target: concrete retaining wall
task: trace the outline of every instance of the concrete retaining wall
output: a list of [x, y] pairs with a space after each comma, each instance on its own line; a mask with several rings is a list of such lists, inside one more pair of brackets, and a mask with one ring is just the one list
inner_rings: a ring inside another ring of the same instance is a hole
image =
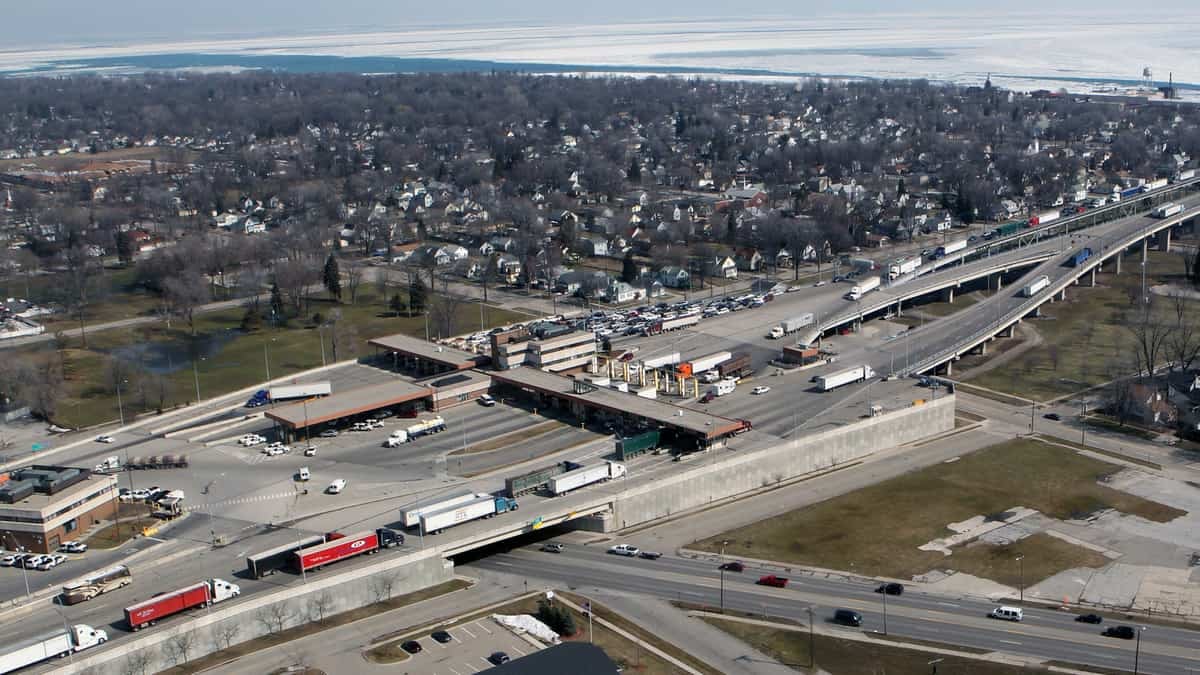
[[618, 494], [613, 502], [613, 516], [607, 524], [609, 528], [621, 529], [674, 514], [718, 500], [856, 460], [884, 449], [898, 446], [954, 429], [955, 396], [947, 395], [936, 400], [797, 439], [762, 451], [718, 455], [720, 459], [714, 461], [706, 457], [697, 457], [694, 469], [666, 477], [649, 485], [633, 487]]
[[56, 672], [95, 675], [147, 675], [170, 668], [178, 662], [182, 635], [189, 636], [188, 661], [235, 644], [307, 623], [342, 612], [448, 581], [453, 577], [453, 566], [434, 550], [400, 553], [385, 550], [377, 555], [375, 564], [345, 573], [332, 568], [309, 574], [307, 585], [286, 587], [275, 592], [237, 599], [196, 612], [192, 619], [169, 619], [145, 633], [122, 636], [119, 643], [92, 654], [86, 651], [76, 655], [73, 664], [62, 663]]

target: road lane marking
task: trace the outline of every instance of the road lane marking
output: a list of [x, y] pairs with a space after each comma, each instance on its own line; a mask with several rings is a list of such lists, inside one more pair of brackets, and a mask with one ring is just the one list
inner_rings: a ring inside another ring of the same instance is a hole
[[960, 605], [953, 603], [939, 601], [937, 604], [943, 606], [958, 608]]
[[1000, 642], [1013, 645], [1021, 645], [1022, 643], [1018, 641], [999, 639], [996, 641]]

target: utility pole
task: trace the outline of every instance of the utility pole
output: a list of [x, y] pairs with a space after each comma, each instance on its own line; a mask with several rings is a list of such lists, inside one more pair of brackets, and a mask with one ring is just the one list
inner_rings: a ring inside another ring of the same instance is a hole
[[1015, 559], [1019, 566], [1019, 602], [1023, 605], [1023, 589], [1024, 585], [1023, 580], [1023, 561], [1024, 555], [1018, 555]]

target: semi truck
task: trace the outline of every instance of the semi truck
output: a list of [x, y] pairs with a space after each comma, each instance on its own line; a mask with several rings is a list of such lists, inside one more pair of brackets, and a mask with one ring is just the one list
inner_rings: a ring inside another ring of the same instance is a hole
[[1192, 179], [1196, 176], [1195, 169], [1188, 169], [1181, 171], [1177, 174], [1172, 182], [1179, 182]]
[[876, 374], [871, 367], [867, 365], [863, 365], [823, 376], [818, 376], [816, 381], [819, 389], [822, 391], [828, 391], [844, 385], [856, 382], [862, 382]]
[[524, 494], [536, 491], [547, 487], [550, 479], [581, 466], [580, 464], [568, 461], [562, 461], [550, 466], [539, 469], [523, 474], [505, 479], [505, 494], [511, 498]]
[[395, 447], [401, 444], [413, 441], [420, 437], [444, 431], [446, 427], [444, 419], [440, 416], [435, 417], [420, 421], [404, 429], [393, 431], [385, 442], [386, 447]]
[[965, 240], [958, 240], [953, 242], [949, 242], [944, 245], [937, 248], [935, 252], [934, 257], [939, 259], [965, 249], [969, 241]]
[[691, 377], [712, 369], [731, 358], [732, 354], [727, 351], [722, 351], [699, 358], [679, 363], [676, 367], [677, 373], [686, 377]]
[[326, 542], [326, 535], [312, 535], [262, 552], [247, 556], [246, 561], [247, 571], [251, 579], [258, 579], [273, 574], [277, 571], [288, 567], [291, 563], [295, 551]]
[[123, 587], [132, 583], [132, 576], [129, 568], [123, 565], [119, 565], [101, 570], [87, 575], [77, 580], [64, 585], [60, 595], [60, 601], [65, 605], [73, 605], [90, 600], [101, 594]]
[[903, 258], [890, 263], [888, 270], [888, 278], [892, 280], [896, 279], [911, 273], [918, 269], [921, 263], [920, 258]]
[[616, 456], [623, 461], [658, 448], [661, 441], [661, 432], [657, 428], [629, 437], [618, 437], [615, 441]]
[[152, 598], [125, 608], [125, 618], [131, 630], [137, 631], [148, 625], [154, 625], [160, 620], [191, 609], [211, 605], [240, 595], [240, 586], [223, 580], [214, 578], [170, 592], [158, 595]]
[[673, 353], [663, 356], [642, 360], [643, 367], [650, 369], [660, 368], [664, 366], [673, 366], [679, 364], [681, 360], [679, 353]]
[[626, 468], [623, 464], [608, 461], [581, 467], [555, 477], [549, 481], [549, 489], [552, 495], [557, 496], [565, 495], [571, 491], [596, 483], [602, 482], [625, 476]]
[[805, 313], [798, 316], [782, 321], [779, 325], [771, 328], [768, 337], [772, 339], [779, 339], [800, 329], [813, 323], [814, 319], [813, 313]]
[[1149, 181], [1141, 186], [1142, 192], [1148, 192], [1166, 187], [1169, 181], [1165, 178], [1160, 178], [1155, 180]]
[[1003, 224], [992, 230], [996, 238], [1010, 236], [1017, 233], [1026, 227], [1026, 222], [1020, 221], [1015, 221]]
[[109, 456], [95, 466], [93, 471], [96, 473], [105, 473], [119, 471], [121, 470], [120, 460], [119, 456]]
[[696, 315], [682, 316], [671, 319], [654, 321], [647, 324], [642, 330], [642, 336], [651, 336], [660, 334], [664, 332], [676, 330], [698, 325], [700, 318], [697, 314]]
[[717, 366], [717, 372], [721, 378], [735, 378], [742, 377], [750, 373], [752, 369], [752, 360], [749, 354], [744, 352], [738, 352], [733, 355], [733, 357]]
[[67, 629], [63, 628], [57, 629], [51, 633], [5, 645], [0, 656], [0, 673], [7, 673], [56, 657], [62, 657], [106, 642], [108, 637], [106, 632], [84, 624], [76, 624]]
[[1126, 188], [1120, 191], [1120, 200], [1125, 200], [1136, 196], [1142, 192], [1141, 185], [1136, 187]]
[[245, 406], [250, 408], [259, 407], [274, 402], [298, 399], [303, 399], [327, 396], [332, 393], [331, 382], [325, 381], [302, 384], [282, 385], [256, 391], [247, 402]]
[[1156, 208], [1152, 213], [1153, 216], [1159, 218], [1165, 218], [1182, 213], [1184, 209], [1183, 204], [1167, 203]]
[[400, 520], [405, 528], [416, 527], [420, 522], [420, 516], [424, 513], [431, 513], [474, 500], [481, 495], [470, 489], [462, 489], [443, 495], [420, 501], [406, 506], [400, 510]]
[[1071, 267], [1078, 267], [1085, 263], [1092, 256], [1092, 249], [1085, 247], [1075, 253], [1068, 261], [1068, 265]]
[[423, 513], [420, 518], [422, 530], [428, 534], [439, 534], [447, 528], [482, 518], [489, 518], [504, 512], [517, 510], [518, 506], [516, 500], [503, 496], [481, 495], [469, 502], [431, 513]]
[[362, 532], [347, 536], [330, 537], [326, 542], [301, 549], [292, 552], [292, 567], [298, 571], [305, 572], [314, 571], [327, 565], [360, 555], [370, 555], [384, 548], [389, 548], [403, 544], [405, 538], [398, 532], [385, 528]]
[[1055, 221], [1061, 217], [1061, 212], [1057, 210], [1048, 210], [1033, 216], [1029, 219], [1029, 227], [1043, 226]]
[[867, 277], [856, 284], [850, 291], [845, 294], [845, 298], [849, 300], [856, 301], [860, 299], [866, 294], [878, 288], [881, 282], [879, 277]]
[[1045, 275], [1041, 275], [1022, 288], [1022, 295], [1025, 297], [1032, 297], [1038, 293], [1049, 285], [1049, 278]]

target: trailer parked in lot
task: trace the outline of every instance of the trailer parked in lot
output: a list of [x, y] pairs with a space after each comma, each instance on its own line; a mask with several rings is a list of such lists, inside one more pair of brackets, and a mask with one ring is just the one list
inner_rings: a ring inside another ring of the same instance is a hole
[[1025, 286], [1022, 290], [1022, 295], [1025, 297], [1032, 297], [1038, 293], [1049, 285], [1049, 278], [1045, 275], [1041, 275]]
[[550, 492], [555, 496], [564, 495], [573, 490], [595, 483], [615, 479], [626, 475], [626, 466], [615, 462], [607, 461], [603, 463], [584, 466], [551, 479], [549, 483]]
[[440, 534], [444, 529], [482, 518], [489, 518], [504, 512], [517, 510], [518, 506], [516, 500], [502, 496], [480, 495], [475, 500], [436, 512], [422, 514], [420, 518], [422, 531], [428, 534]]
[[146, 626], [155, 624], [157, 621], [190, 609], [207, 606], [240, 595], [240, 586], [215, 578], [171, 592], [159, 595], [147, 600], [124, 608], [125, 618], [131, 630], [137, 631]]
[[290, 566], [295, 551], [326, 542], [326, 535], [314, 535], [258, 553], [246, 557], [247, 571], [251, 579], [258, 579]]
[[375, 530], [330, 539], [324, 543], [301, 549], [293, 552], [292, 566], [298, 570], [306, 572], [315, 570], [329, 564], [364, 554], [370, 555], [381, 549], [401, 545], [404, 541], [403, 535], [387, 528], [380, 528]]
[[471, 489], [462, 489], [439, 496], [421, 500], [415, 503], [406, 506], [400, 510], [400, 519], [403, 526], [407, 528], [416, 527], [420, 522], [420, 518], [423, 513], [430, 513], [442, 510], [446, 508], [471, 501], [481, 496]]
[[108, 638], [106, 631], [96, 629], [84, 624], [76, 624], [67, 629], [63, 628], [57, 629], [51, 633], [34, 638], [6, 644], [0, 657], [0, 673], [7, 673], [56, 657], [62, 657], [106, 642]]
[[841, 386], [855, 382], [861, 382], [876, 374], [871, 367], [866, 365], [863, 365], [827, 375], [817, 377], [817, 382], [818, 388], [822, 391], [828, 391]]
[[743, 352], [738, 352], [733, 355], [733, 357], [717, 366], [717, 372], [721, 378], [737, 378], [746, 376], [752, 372], [752, 360], [750, 354]]

